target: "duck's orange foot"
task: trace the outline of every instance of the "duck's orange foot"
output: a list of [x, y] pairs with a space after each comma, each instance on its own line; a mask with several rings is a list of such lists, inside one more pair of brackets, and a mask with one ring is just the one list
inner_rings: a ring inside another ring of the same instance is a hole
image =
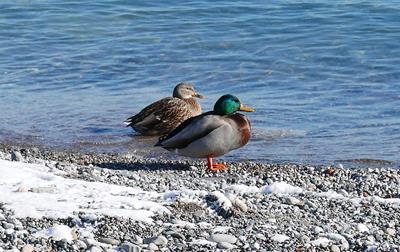
[[226, 168], [227, 167], [223, 164], [213, 164], [210, 166], [208, 166], [208, 171], [214, 172], [221, 171], [225, 170]]

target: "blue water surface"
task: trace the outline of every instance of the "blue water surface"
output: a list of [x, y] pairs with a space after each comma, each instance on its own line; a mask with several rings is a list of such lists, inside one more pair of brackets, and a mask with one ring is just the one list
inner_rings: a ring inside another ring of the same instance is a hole
[[135, 151], [139, 155], [169, 155], [163, 151], [152, 148], [155, 139], [135, 137], [131, 129], [123, 127], [122, 121], [154, 100], [171, 95], [173, 86], [180, 81], [192, 82], [198, 91], [208, 97], [202, 103], [204, 110], [210, 110], [218, 97], [227, 93], [236, 94], [245, 104], [256, 108], [256, 113], [248, 114], [253, 126], [253, 139], [247, 146], [224, 156], [225, 160], [288, 161], [298, 162], [331, 163], [357, 159], [373, 159], [400, 162], [400, 4], [396, 1], [197, 1], [140, 1], [106, 0], [84, 1], [32, 0], [15, 0], [0, 2], [0, 141], [42, 144], [49, 147], [107, 152]]

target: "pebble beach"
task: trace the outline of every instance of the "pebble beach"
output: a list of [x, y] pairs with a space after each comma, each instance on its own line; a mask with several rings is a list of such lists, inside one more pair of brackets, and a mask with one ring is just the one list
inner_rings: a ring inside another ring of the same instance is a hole
[[3, 145], [0, 149], [0, 251], [181, 251], [400, 251], [400, 170], [396, 168], [358, 168], [246, 162], [242, 163], [228, 163], [228, 171], [212, 173], [206, 171], [205, 163], [198, 161], [177, 161], [154, 159], [142, 159], [128, 153], [120, 154], [99, 154], [49, 151], [36, 147], [20, 147]]

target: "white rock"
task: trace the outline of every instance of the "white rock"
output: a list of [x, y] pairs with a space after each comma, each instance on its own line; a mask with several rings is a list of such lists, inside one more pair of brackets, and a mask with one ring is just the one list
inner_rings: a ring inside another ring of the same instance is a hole
[[330, 248], [331, 252], [340, 252], [341, 251], [339, 247], [336, 245], [332, 245]]
[[323, 228], [322, 228], [318, 226], [314, 226], [313, 231], [315, 234], [322, 233], [323, 232]]
[[286, 241], [287, 240], [291, 238], [285, 235], [279, 234], [275, 234], [270, 238], [274, 241], [281, 243]]
[[386, 231], [387, 234], [391, 236], [395, 236], [396, 234], [396, 230], [392, 228], [387, 228]]
[[219, 247], [217, 248], [224, 249], [232, 249], [236, 247], [230, 243], [226, 242], [219, 242], [217, 246]]
[[232, 202], [233, 206], [239, 209], [244, 212], [247, 212], [248, 211], [248, 207], [245, 202], [238, 198], [235, 198]]
[[357, 228], [358, 231], [362, 233], [367, 233], [369, 232], [369, 228], [364, 224], [360, 223], [358, 223], [356, 228]]
[[330, 240], [325, 237], [320, 237], [322, 238], [319, 238], [310, 242], [313, 245], [319, 247], [317, 246], [323, 247], [327, 247], [329, 244]]
[[346, 251], [350, 249], [350, 246], [347, 240], [345, 241], [340, 245], [342, 246], [340, 246], [343, 251]]
[[34, 247], [30, 244], [28, 244], [24, 246], [21, 250], [21, 252], [33, 252], [34, 251]]
[[289, 197], [287, 198], [286, 199], [286, 203], [292, 205], [298, 205], [296, 206], [305, 205], [303, 204], [305, 203], [300, 200], [294, 197]]
[[97, 241], [93, 238], [87, 238], [83, 240], [87, 247], [89, 247], [95, 244], [97, 244]]
[[257, 233], [255, 236], [257, 239], [266, 240], [266, 239], [265, 235], [261, 233]]
[[261, 249], [260, 248], [260, 244], [258, 242], [254, 242], [256, 243], [253, 243], [252, 247], [257, 250]]
[[5, 232], [8, 236], [9, 235], [13, 233], [14, 233], [14, 229], [6, 229]]
[[324, 235], [329, 239], [337, 242], [338, 243], [342, 244], [348, 241], [347, 240], [344, 236], [343, 236], [339, 234], [335, 233], [328, 233]]
[[212, 234], [209, 239], [212, 241], [219, 243], [221, 242], [225, 242], [233, 244], [236, 243], [237, 239], [235, 236], [227, 234]]
[[154, 251], [159, 249], [157, 245], [153, 243], [150, 243], [148, 247], [150, 250]]
[[89, 251], [92, 252], [102, 252], [103, 250], [101, 248], [94, 246], [92, 246]]
[[211, 231], [214, 233], [227, 233], [231, 227], [227, 226], [217, 226]]

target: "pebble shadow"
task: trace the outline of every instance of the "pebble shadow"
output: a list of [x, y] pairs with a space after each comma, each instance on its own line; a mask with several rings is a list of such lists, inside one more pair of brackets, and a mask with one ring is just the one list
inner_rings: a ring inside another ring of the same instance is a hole
[[140, 171], [169, 171], [167, 170], [176, 171], [186, 171], [190, 170], [190, 165], [185, 163], [136, 163], [116, 162], [112, 162], [108, 163], [104, 163], [92, 164], [94, 165], [101, 168], [105, 168], [115, 170], [119, 170]]

